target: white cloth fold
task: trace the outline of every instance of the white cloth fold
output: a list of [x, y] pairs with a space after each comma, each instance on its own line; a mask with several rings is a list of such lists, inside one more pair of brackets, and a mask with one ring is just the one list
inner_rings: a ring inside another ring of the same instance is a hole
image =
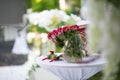
[[60, 61], [49, 62], [49, 60], [41, 61], [41, 59], [44, 59], [39, 57], [37, 58], [36, 59], [37, 64], [41, 66], [41, 68], [43, 68], [53, 73], [57, 76], [62, 80], [86, 80], [97, 73], [103, 69], [103, 65], [105, 64], [105, 60], [101, 58], [100, 59], [96, 59], [95, 61], [88, 63], [83, 64], [75, 63], [68, 63], [62, 60]]

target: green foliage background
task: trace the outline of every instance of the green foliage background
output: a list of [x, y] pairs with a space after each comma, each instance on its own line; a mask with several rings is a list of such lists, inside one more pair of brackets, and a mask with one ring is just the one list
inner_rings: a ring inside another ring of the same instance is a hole
[[[26, 0], [27, 6], [27, 8], [31, 8], [33, 12], [39, 12], [45, 10], [55, 9], [55, 8], [59, 9], [59, 0]], [[68, 3], [68, 8], [69, 6], [68, 10], [65, 11], [69, 14], [71, 14], [72, 13], [78, 15], [80, 14], [81, 0], [69, 0], [65, 1]]]
[[45, 10], [51, 10], [49, 9], [59, 8], [59, 0], [26, 0], [27, 6], [28, 8], [32, 8], [33, 13], [34, 12], [37, 12]]

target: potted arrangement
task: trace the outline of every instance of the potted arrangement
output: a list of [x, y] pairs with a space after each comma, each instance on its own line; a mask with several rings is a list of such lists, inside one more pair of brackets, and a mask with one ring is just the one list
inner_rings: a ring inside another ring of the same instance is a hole
[[84, 51], [85, 49], [85, 43], [84, 45], [85, 40], [84, 37], [85, 39], [84, 32], [85, 34], [85, 29], [87, 28], [83, 27], [79, 27], [78, 25], [72, 25], [70, 26], [64, 26], [58, 28], [58, 29], [51, 31], [53, 32], [48, 33], [48, 38], [52, 40], [54, 43], [58, 43], [58, 44], [62, 49], [62, 53], [63, 53], [62, 55], [64, 59], [68, 62], [73, 62], [71, 63], [76, 62], [80, 62], [85, 55]]

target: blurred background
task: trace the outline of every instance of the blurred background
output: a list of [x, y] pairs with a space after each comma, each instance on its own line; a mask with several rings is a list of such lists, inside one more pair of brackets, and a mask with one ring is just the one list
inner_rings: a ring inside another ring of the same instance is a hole
[[50, 0], [52, 1], [46, 0], [9, 0], [11, 1], [7, 0], [1, 0], [0, 3], [0, 64], [1, 66], [6, 65], [22, 64], [23, 63], [27, 60], [27, 55], [25, 54], [12, 54], [12, 49], [15, 42], [16, 37], [19, 35], [19, 31], [25, 28], [26, 26], [26, 24], [24, 20], [24, 15], [31, 10], [31, 12], [40, 12], [46, 10], [57, 9], [64, 10], [67, 14], [71, 14], [72, 13], [76, 15], [80, 16], [81, 1], [79, 0]]
[[[37, 45], [33, 45], [35, 44], [35, 40], [26, 40], [27, 36], [29, 37], [28, 33], [30, 32], [34, 32], [46, 33], [41, 35], [45, 36], [48, 31], [40, 28], [41, 29], [37, 29], [37, 31], [33, 31], [35, 30], [32, 26], [29, 21], [29, 19], [26, 19], [26, 16], [30, 13], [37, 13], [41, 12], [45, 10], [50, 10], [55, 9], [64, 11], [66, 15], [68, 15], [73, 14], [80, 18], [80, 14], [81, 2], [80, 0], [0, 0], [0, 80], [25, 80], [29, 78], [28, 73], [31, 68], [32, 64], [34, 64], [34, 57], [37, 55], [40, 55], [40, 51], [36, 54], [38, 52], [32, 52], [34, 51], [33, 48]], [[39, 49], [38, 50], [43, 49], [43, 52], [46, 47], [47, 44], [43, 45], [42, 44], [43, 48], [40, 47], [43, 42], [38, 45]], [[55, 76], [55, 77], [52, 75], [54, 79], [55, 80], [59, 79]], [[43, 72], [47, 73], [47, 72], [43, 70]], [[41, 41], [38, 39], [39, 40], [38, 43]], [[32, 35], [32, 33], [31, 34], [30, 38]], [[35, 79], [30, 79], [33, 80]]]
[[[58, 77], [40, 68], [35, 72], [34, 69], [38, 67], [35, 63], [35, 57], [41, 55], [48, 54], [46, 53], [50, 50], [54, 50], [58, 52], [59, 52], [60, 48], [55, 45], [51, 44], [52, 42], [47, 39], [47, 33], [59, 27], [60, 26], [78, 24], [76, 25], [86, 24], [88, 17], [91, 23], [90, 27], [88, 27], [88, 35], [89, 43], [88, 45], [91, 53], [101, 51], [103, 52], [103, 56], [106, 57], [106, 58], [108, 62], [105, 66], [103, 80], [120, 80], [120, 57], [119, 50], [120, 44], [119, 46], [120, 38], [119, 40], [120, 28], [119, 30], [120, 25], [119, 20], [120, 22], [120, 4], [119, 6], [120, 1], [118, 0], [0, 0], [0, 80], [54, 80], [60, 80]], [[89, 79], [90, 80], [101, 80], [102, 73], [100, 72], [94, 76]]]

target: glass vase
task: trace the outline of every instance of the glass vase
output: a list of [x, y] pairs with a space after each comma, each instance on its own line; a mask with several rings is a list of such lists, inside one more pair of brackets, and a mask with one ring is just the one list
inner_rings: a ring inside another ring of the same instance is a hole
[[82, 58], [71, 56], [69, 56], [65, 53], [62, 54], [62, 55], [65, 61], [69, 62], [70, 63], [79, 63], [82, 59]]
[[63, 57], [67, 62], [76, 63], [80, 62], [82, 59], [84, 55], [83, 50], [83, 46], [82, 39], [79, 33], [75, 33], [71, 35], [66, 39], [65, 44], [63, 48]]

